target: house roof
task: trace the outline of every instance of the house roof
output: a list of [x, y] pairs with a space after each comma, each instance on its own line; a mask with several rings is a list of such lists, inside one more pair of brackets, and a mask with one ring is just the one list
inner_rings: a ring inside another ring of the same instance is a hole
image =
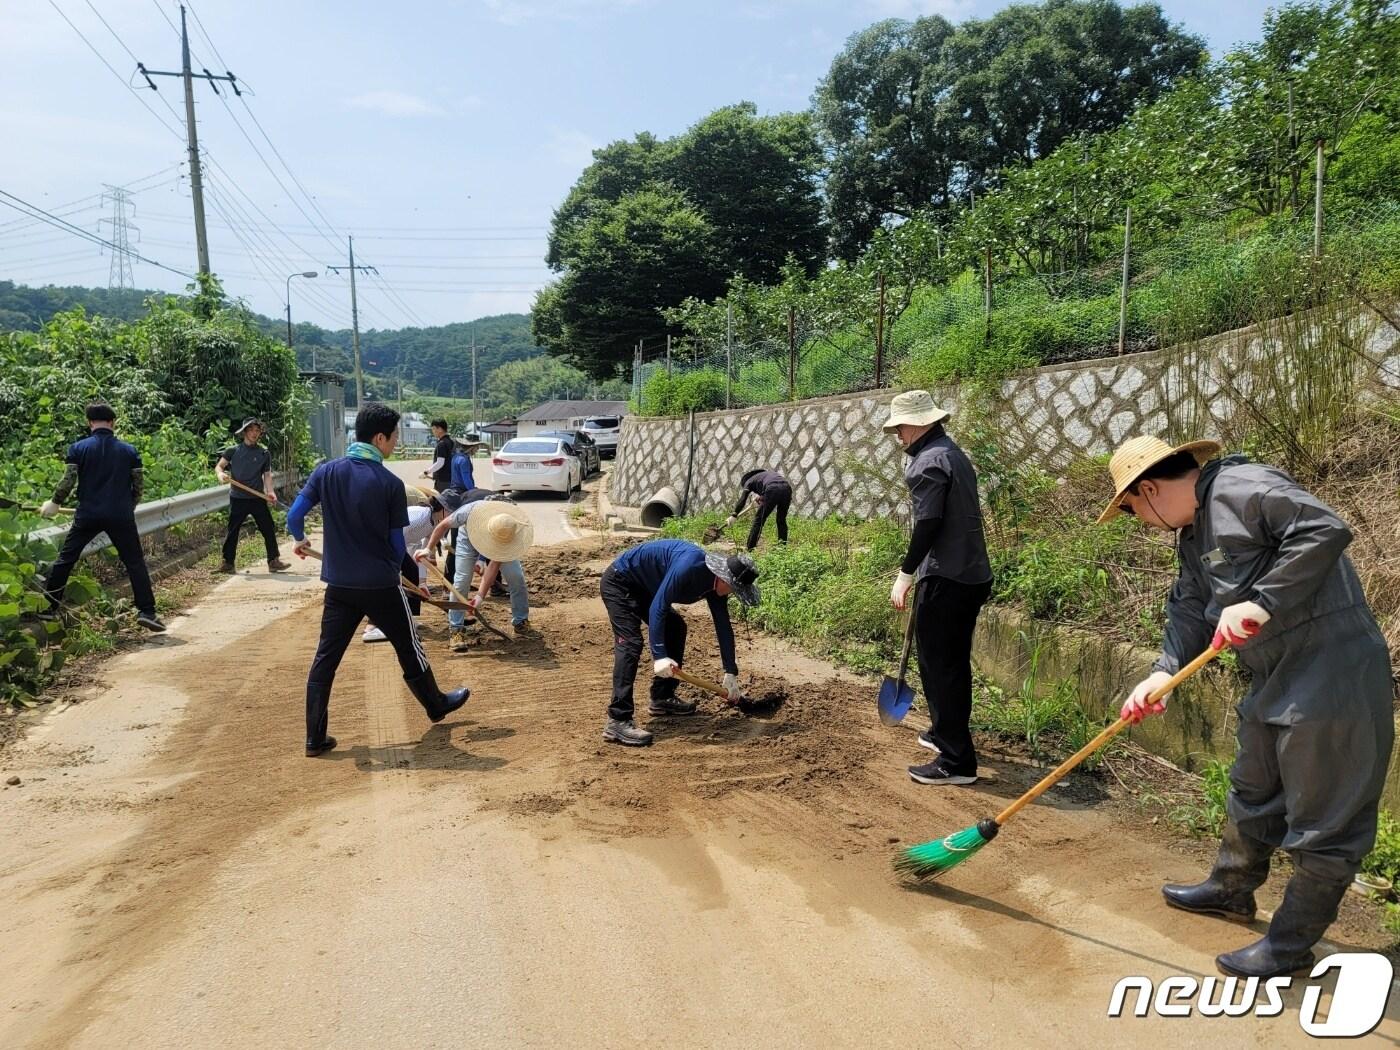
[[550, 400], [519, 416], [520, 421], [544, 421], [564, 419], [579, 416], [612, 415], [626, 415], [628, 402], [622, 401], [556, 400]]

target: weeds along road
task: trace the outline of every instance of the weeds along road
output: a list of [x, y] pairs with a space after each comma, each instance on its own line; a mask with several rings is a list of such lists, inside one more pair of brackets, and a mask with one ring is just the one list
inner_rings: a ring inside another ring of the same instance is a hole
[[[1277, 1019], [1107, 1019], [1109, 992], [1122, 975], [1207, 975], [1214, 953], [1243, 942], [1249, 931], [1162, 908], [1158, 883], [1195, 877], [1199, 862], [1137, 837], [1077, 788], [1057, 789], [943, 885], [910, 889], [891, 876], [888, 860], [899, 845], [958, 829], [1026, 788], [1034, 771], [995, 761], [976, 790], [939, 795], [904, 778], [916, 728], [882, 729], [873, 717], [873, 688], [739, 626], [741, 664], [757, 691], [785, 687], [789, 702], [766, 719], [720, 710], [708, 699], [694, 719], [651, 722], [658, 742], [640, 753], [600, 742], [612, 647], [596, 588], [610, 552], [597, 537], [541, 546], [528, 560], [540, 639], [507, 644], [486, 637], [465, 655], [448, 654], [442, 620], [426, 616], [423, 635], [441, 682], [474, 687], [466, 709], [433, 727], [406, 693], [388, 647], [353, 644], [336, 684], [330, 724], [342, 747], [319, 761], [301, 757], [303, 682], [318, 629], [320, 586], [306, 562], [284, 577], [246, 572], [223, 582], [164, 635], [106, 665], [83, 702], [51, 711], [0, 762], [24, 784], [0, 793], [5, 842], [0, 877], [0, 1047], [910, 1046], [1227, 1045], [1270, 1046], [1302, 1045], [1296, 994]], [[529, 501], [542, 538], [562, 541], [571, 531], [562, 501]], [[706, 623], [693, 620], [691, 666], [712, 669], [717, 657]], [[1377, 1035], [1396, 1038], [1392, 1017]]]

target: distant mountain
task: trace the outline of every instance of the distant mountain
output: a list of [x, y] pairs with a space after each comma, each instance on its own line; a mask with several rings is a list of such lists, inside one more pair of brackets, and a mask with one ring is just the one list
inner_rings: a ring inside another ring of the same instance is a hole
[[[471, 347], [474, 335], [477, 348], [477, 380], [484, 388], [486, 377], [499, 365], [538, 357], [546, 353], [533, 342], [529, 314], [505, 314], [435, 327], [360, 331], [362, 367], [366, 373], [390, 382], [401, 375], [405, 385], [439, 396], [469, 396], [471, 389]], [[0, 280], [0, 330], [36, 330], [54, 314], [79, 306], [94, 314], [130, 321], [144, 315], [146, 298], [171, 294], [157, 291], [69, 287], [31, 287]], [[293, 337], [299, 364], [304, 368], [318, 368], [353, 375], [352, 336], [350, 329], [330, 330], [305, 322], [294, 325]], [[282, 339], [285, 334], [284, 321], [254, 314], [259, 324], [270, 334]]]

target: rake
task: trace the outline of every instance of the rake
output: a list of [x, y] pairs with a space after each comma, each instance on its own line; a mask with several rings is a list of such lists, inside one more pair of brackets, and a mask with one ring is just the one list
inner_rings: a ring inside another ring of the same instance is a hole
[[[1121, 717], [1093, 739], [995, 817], [984, 818], [973, 825], [943, 838], [911, 847], [903, 851], [893, 862], [895, 871], [921, 879], [936, 878], [969, 858], [994, 838], [1002, 827], [1022, 809], [1048, 790], [1093, 753], [1107, 743], [1131, 723]], [[1170, 693], [1216, 657], [1221, 650], [1213, 647], [1201, 653], [1149, 696], [1154, 703]]]
[[[434, 560], [427, 558], [422, 562], [464, 607], [470, 607], [470, 603], [466, 599], [439, 568]], [[514, 641], [511, 637], [489, 622], [478, 605], [474, 607], [474, 616], [484, 627], [505, 641]]]

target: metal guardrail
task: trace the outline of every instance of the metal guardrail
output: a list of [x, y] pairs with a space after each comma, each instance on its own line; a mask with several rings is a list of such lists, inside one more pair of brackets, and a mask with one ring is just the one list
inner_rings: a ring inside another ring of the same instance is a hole
[[[170, 526], [197, 518], [224, 508], [228, 505], [230, 488], [227, 484], [212, 487], [140, 504], [135, 509], [135, 518], [139, 535], [144, 536], [162, 531]], [[34, 531], [31, 535], [60, 545], [70, 526], [58, 525]], [[99, 533], [81, 553], [86, 556], [110, 546], [110, 540], [105, 533]], [[274, 486], [279, 488], [294, 479], [294, 475], [283, 472], [273, 473]]]

